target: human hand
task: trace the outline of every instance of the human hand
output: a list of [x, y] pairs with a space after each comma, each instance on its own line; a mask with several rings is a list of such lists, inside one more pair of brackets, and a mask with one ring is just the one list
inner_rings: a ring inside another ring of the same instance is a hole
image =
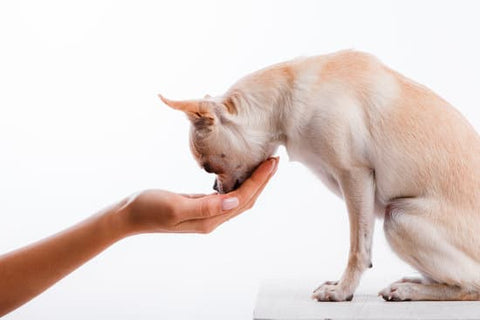
[[128, 198], [120, 210], [125, 215], [128, 234], [155, 232], [182, 233], [208, 233], [212, 231], [222, 223], [251, 208], [271, 177], [276, 172], [279, 158], [270, 158], [261, 164], [253, 173], [238, 189], [227, 194], [195, 195], [184, 195], [161, 190], [147, 190]]
[[184, 232], [207, 233], [215, 229], [218, 225], [252, 207], [255, 201], [275, 171], [278, 163], [278, 157], [263, 162], [238, 190], [227, 194], [222, 194], [189, 196], [158, 190], [144, 191], [109, 207], [73, 226], [48, 238], [0, 256], [0, 317], [36, 296], [87, 261], [114, 243], [129, 235], [148, 232]]

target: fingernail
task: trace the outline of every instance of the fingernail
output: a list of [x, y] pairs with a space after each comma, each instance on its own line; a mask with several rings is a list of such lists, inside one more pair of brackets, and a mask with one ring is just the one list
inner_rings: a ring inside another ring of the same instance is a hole
[[232, 198], [228, 198], [223, 200], [222, 203], [222, 210], [230, 210], [235, 208], [239, 205], [239, 201], [238, 198], [234, 197]]
[[278, 164], [278, 157], [274, 158], [273, 158], [269, 161], [271, 162], [270, 165], [270, 173], [274, 172]]

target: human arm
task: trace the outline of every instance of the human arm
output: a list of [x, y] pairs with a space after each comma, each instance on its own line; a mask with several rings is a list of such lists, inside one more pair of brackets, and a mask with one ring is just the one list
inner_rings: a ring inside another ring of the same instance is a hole
[[187, 196], [160, 190], [150, 190], [139, 193], [107, 208], [66, 230], [40, 241], [0, 256], [0, 316], [4, 315], [30, 300], [95, 256], [116, 242], [130, 235], [149, 232], [184, 232], [209, 233], [219, 225], [251, 207], [275, 171], [279, 159], [270, 159], [261, 164], [249, 179], [245, 181], [239, 189], [228, 194], [221, 195], [217, 194], [202, 196]]

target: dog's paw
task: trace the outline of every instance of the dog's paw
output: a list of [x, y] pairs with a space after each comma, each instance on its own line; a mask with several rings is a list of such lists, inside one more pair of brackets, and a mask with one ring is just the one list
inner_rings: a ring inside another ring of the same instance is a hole
[[408, 301], [415, 300], [416, 287], [419, 283], [406, 281], [407, 282], [396, 282], [392, 284], [388, 287], [379, 292], [379, 296], [382, 296], [383, 299], [387, 301]]
[[347, 290], [337, 282], [331, 281], [327, 281], [321, 285], [315, 290], [312, 295], [312, 299], [319, 301], [351, 301], [353, 298], [353, 292]]

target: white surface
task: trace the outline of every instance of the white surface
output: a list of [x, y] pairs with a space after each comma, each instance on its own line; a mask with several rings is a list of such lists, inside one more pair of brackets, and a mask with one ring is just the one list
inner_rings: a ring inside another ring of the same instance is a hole
[[266, 284], [261, 287], [257, 300], [254, 315], [254, 320], [321, 320], [325, 319], [338, 320], [348, 319], [365, 320], [375, 319], [384, 320], [394, 320], [422, 319], [429, 320], [452, 319], [480, 319], [480, 302], [463, 301], [447, 302], [386, 302], [380, 297], [374, 295], [356, 294], [352, 302], [321, 302], [313, 301], [310, 297], [312, 291], [310, 287], [302, 282], [280, 282]]
[[[351, 48], [372, 52], [392, 67], [432, 88], [456, 106], [478, 130], [480, 126], [479, 90], [480, 56], [478, 6], [476, 1], [252, 1], [122, 1], [118, 0], [46, 1], [1, 0], [0, 9], [0, 253], [22, 246], [67, 227], [126, 195], [145, 188], [161, 188], [184, 192], [211, 192], [213, 177], [200, 170], [191, 157], [187, 140], [188, 124], [184, 116], [164, 107], [155, 96], [159, 92], [170, 98], [193, 98], [223, 92], [232, 82], [249, 72], [284, 59]], [[337, 280], [345, 265], [348, 245], [348, 221], [343, 203], [328, 191], [301, 165], [288, 162], [284, 151], [280, 149], [281, 161], [279, 171], [251, 211], [229, 222], [210, 235], [146, 235], [128, 239], [112, 247], [36, 299], [5, 318], [9, 320], [114, 318], [119, 319], [250, 319], [259, 282], [268, 277], [289, 278], [301, 275], [313, 276], [312, 287], [326, 280]], [[376, 230], [373, 257], [374, 268], [363, 279], [362, 286], [371, 286], [374, 293], [411, 271], [389, 251], [379, 223]]]

